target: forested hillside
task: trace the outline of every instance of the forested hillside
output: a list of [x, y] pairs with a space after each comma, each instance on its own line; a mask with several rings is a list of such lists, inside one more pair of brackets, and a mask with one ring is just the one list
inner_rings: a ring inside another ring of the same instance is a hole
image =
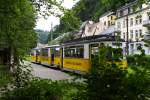
[[49, 33], [48, 31], [38, 30], [38, 29], [34, 31], [36, 32], [38, 37], [38, 41], [39, 43], [43, 43], [43, 44], [47, 43], [47, 41]]
[[[118, 8], [126, 4], [127, 3], [134, 1], [136, 0], [80, 0], [72, 9], [65, 13], [63, 17], [60, 20], [60, 26], [59, 24], [56, 28], [55, 26], [55, 31], [53, 31], [54, 33], [59, 35], [60, 34], [62, 33], [74, 31], [79, 29], [79, 28], [82, 23], [83, 22], [87, 20], [92, 20], [96, 22], [97, 20], [98, 22], [99, 17], [103, 14], [108, 11], [114, 11]], [[50, 39], [51, 38], [47, 39], [50, 40]], [[139, 0], [141, 1], [143, 0]]]

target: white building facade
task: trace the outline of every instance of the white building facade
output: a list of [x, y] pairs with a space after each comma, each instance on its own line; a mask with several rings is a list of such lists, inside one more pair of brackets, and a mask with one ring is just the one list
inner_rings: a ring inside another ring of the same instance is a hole
[[115, 27], [119, 30], [120, 30], [121, 34], [120, 32], [120, 37], [126, 40], [127, 42], [128, 40], [129, 46], [129, 53], [130, 55], [134, 54], [138, 54], [140, 53], [138, 49], [136, 49], [140, 46], [138, 45], [141, 45], [143, 49], [144, 49], [146, 54], [150, 54], [150, 48], [145, 46], [143, 40], [144, 35], [148, 34], [150, 31], [150, 6], [145, 4], [138, 5], [137, 2], [138, 1], [133, 2], [122, 7], [117, 10], [116, 14], [117, 18], [116, 20]]

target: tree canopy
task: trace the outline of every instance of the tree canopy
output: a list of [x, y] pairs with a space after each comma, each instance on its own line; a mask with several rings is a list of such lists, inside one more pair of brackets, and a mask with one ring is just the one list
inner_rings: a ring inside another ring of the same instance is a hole
[[35, 20], [36, 14], [35, 10], [34, 8], [29, 1], [25, 0], [1, 0], [0, 3], [1, 4], [0, 9], [0, 30], [1, 40], [0, 38], [1, 45], [1, 49], [6, 48], [7, 50], [7, 55], [4, 56], [9, 58], [8, 59], [7, 63], [10, 65], [8, 66], [12, 65], [11, 67], [16, 64], [19, 63], [19, 60], [22, 59], [27, 51], [36, 44], [36, 39], [37, 39], [36, 35], [34, 31], [35, 24], [36, 18]]
[[59, 1], [59, 2], [55, 0], [0, 0], [0, 5], [1, 3], [0, 10], [0, 49], [2, 50], [7, 49], [7, 55], [5, 56], [9, 56], [8, 63], [13, 60], [11, 59], [12, 57], [14, 61], [12, 62], [14, 63], [20, 59], [22, 59], [27, 51], [31, 48], [35, 46], [37, 41], [37, 34], [36, 34], [34, 29], [37, 16], [39, 14], [45, 17], [50, 15], [51, 14], [52, 14], [58, 17], [61, 16], [58, 12], [58, 10], [61, 12], [66, 10], [61, 6], [62, 0]]

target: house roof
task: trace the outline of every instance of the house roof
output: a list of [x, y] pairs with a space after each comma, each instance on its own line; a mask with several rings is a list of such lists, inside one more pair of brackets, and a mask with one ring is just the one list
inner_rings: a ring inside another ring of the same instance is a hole
[[114, 27], [116, 26], [111, 26], [109, 27], [99, 34], [107, 35], [110, 35], [116, 32], [118, 30]]
[[134, 0], [134, 1], [123, 6], [117, 9], [117, 11], [125, 9], [132, 6], [136, 4], [139, 0]]
[[107, 15], [108, 16], [114, 14], [114, 12], [110, 11], [109, 11], [105, 13], [100, 16], [100, 18], [106, 16]]

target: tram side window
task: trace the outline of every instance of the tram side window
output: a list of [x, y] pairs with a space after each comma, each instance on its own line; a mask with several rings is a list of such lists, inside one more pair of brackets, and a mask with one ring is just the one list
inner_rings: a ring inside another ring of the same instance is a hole
[[91, 54], [94, 55], [98, 55], [99, 49], [98, 47], [92, 47], [91, 50]]
[[77, 48], [76, 53], [76, 57], [79, 58], [83, 58], [84, 56], [84, 49], [82, 48]]
[[112, 48], [110, 47], [108, 47], [106, 51], [106, 59], [109, 61], [113, 60], [112, 59], [112, 55], [113, 57], [112, 52]]
[[31, 52], [31, 56], [34, 56], [34, 51], [32, 50]]
[[75, 57], [75, 49], [71, 49], [70, 54], [71, 57]]
[[121, 48], [116, 48], [118, 49], [114, 49], [113, 52], [113, 58], [115, 61], [119, 61], [123, 59], [123, 55], [122, 50]]
[[67, 48], [65, 51], [65, 57], [69, 57], [69, 50]]
[[65, 57], [74, 57], [75, 55], [75, 49], [66, 49], [65, 52]]
[[42, 52], [42, 56], [48, 56], [48, 49], [43, 49]]
[[108, 47], [106, 51], [106, 57], [108, 61], [113, 61], [111, 60], [116, 61], [121, 61], [123, 59], [123, 55], [122, 50], [121, 48], [114, 48]]
[[54, 51], [54, 55], [58, 57], [60, 56], [60, 48], [55, 48]]
[[82, 47], [75, 47], [73, 48], [69, 48], [65, 49], [65, 57], [79, 58], [83, 58], [84, 56], [84, 48]]
[[91, 56], [98, 55], [99, 49], [99, 44], [95, 43], [97, 44], [91, 44], [90, 47], [91, 48], [90, 51], [91, 49], [90, 53], [91, 51]]
[[36, 55], [40, 55], [40, 51], [38, 50], [36, 50]]

